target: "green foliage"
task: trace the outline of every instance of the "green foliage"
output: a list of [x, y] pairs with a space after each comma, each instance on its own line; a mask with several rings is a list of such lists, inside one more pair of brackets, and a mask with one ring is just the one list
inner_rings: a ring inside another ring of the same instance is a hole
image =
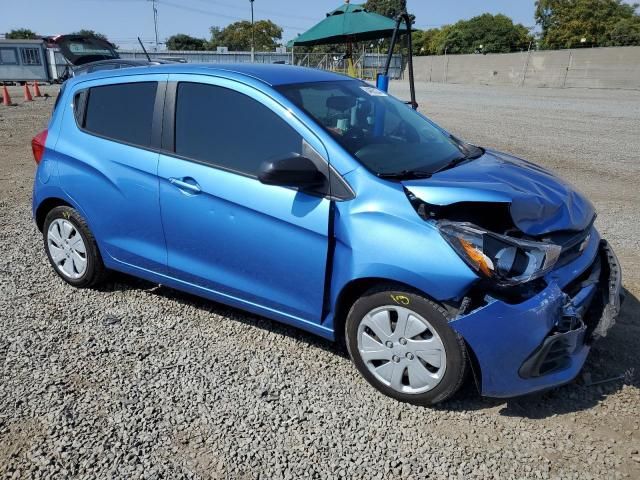
[[172, 36], [167, 39], [166, 44], [167, 49], [173, 51], [177, 50], [200, 51], [207, 49], [207, 40], [190, 36], [186, 34], [177, 34]]
[[640, 15], [636, 15], [630, 18], [624, 18], [615, 23], [609, 32], [609, 37], [606, 44], [608, 46], [625, 46], [640, 45]]
[[76, 35], [91, 36], [98, 38], [107, 42], [111, 44], [114, 48], [118, 49], [118, 46], [109, 41], [109, 40], [106, 35], [89, 29], [82, 29], [80, 30], [72, 33], [72, 35]]
[[526, 27], [520, 24], [514, 24], [512, 20], [503, 14], [493, 15], [487, 13], [468, 20], [462, 20], [453, 25], [449, 25], [442, 28], [416, 32], [413, 34], [414, 50], [418, 55], [432, 55], [443, 54], [446, 48], [447, 53], [504, 53], [526, 49], [533, 38]]
[[365, 8], [370, 12], [374, 12], [394, 19], [401, 13], [405, 12], [407, 4], [406, 0], [368, 0], [365, 4]]
[[37, 39], [38, 37], [36, 33], [30, 30], [25, 28], [15, 29], [6, 34], [6, 39]]
[[535, 13], [536, 19], [542, 30], [540, 48], [568, 48], [581, 45], [594, 46], [640, 45], [640, 16], [636, 14], [637, 5], [632, 5], [619, 0], [537, 0]]
[[[229, 25], [225, 28], [215, 27], [211, 27], [211, 40], [208, 47], [214, 49], [219, 46], [225, 46], [234, 51], [247, 51], [251, 49], [252, 31], [251, 22], [247, 21], [239, 21]], [[255, 47], [255, 51], [272, 51], [278, 46], [282, 37], [282, 28], [269, 20], [259, 20], [254, 23]]]
[[441, 28], [437, 28], [421, 31], [415, 31], [412, 38], [414, 53], [416, 55], [436, 55], [443, 54], [447, 43], [446, 39], [453, 27], [453, 26], [448, 25]]

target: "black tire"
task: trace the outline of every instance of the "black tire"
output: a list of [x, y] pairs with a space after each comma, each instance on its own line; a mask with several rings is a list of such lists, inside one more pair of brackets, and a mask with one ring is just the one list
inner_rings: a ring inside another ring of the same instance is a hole
[[[426, 406], [442, 402], [455, 394], [464, 382], [468, 366], [467, 350], [463, 339], [448, 325], [449, 315], [445, 309], [416, 291], [391, 285], [383, 285], [369, 290], [353, 304], [348, 314], [345, 327], [345, 338], [348, 351], [352, 360], [359, 371], [370, 384], [382, 393], [397, 400], [415, 405]], [[446, 354], [446, 369], [443, 377], [437, 385], [430, 390], [422, 393], [406, 393], [398, 391], [383, 383], [371, 373], [361, 357], [358, 348], [358, 328], [365, 315], [376, 308], [393, 304], [394, 298], [400, 298], [408, 303], [403, 305], [421, 316], [433, 326], [442, 341]]]
[[[64, 281], [73, 286], [79, 288], [85, 288], [97, 286], [106, 276], [106, 272], [96, 241], [85, 220], [75, 209], [67, 206], [58, 206], [49, 211], [45, 219], [43, 229], [43, 236], [45, 251], [50, 262], [54, 270]], [[62, 273], [57, 266], [52, 258], [48, 244], [48, 233], [50, 225], [57, 219], [64, 219], [71, 223], [82, 238], [86, 251], [86, 271], [78, 278], [70, 278]]]

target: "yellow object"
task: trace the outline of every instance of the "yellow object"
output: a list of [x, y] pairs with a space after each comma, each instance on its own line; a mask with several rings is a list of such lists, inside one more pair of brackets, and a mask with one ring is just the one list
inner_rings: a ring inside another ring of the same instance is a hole
[[351, 57], [348, 58], [347, 69], [347, 74], [352, 77], [357, 77], [357, 72], [352, 59]]
[[478, 267], [482, 273], [489, 277], [493, 276], [493, 265], [491, 261], [487, 256], [466, 240], [459, 238], [461, 244], [468, 256]]

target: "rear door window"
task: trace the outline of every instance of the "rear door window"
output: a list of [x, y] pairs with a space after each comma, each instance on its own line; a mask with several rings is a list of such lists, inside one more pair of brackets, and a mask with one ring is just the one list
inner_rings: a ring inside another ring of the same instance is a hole
[[84, 129], [89, 132], [109, 139], [139, 146], [147, 147], [151, 146], [153, 116], [158, 82], [138, 82], [136, 83], [124, 83], [90, 88], [83, 124]]
[[251, 176], [257, 176], [261, 163], [268, 159], [284, 158], [294, 153], [302, 153], [303, 138], [273, 111], [246, 95], [224, 87], [194, 83], [180, 83], [178, 86], [175, 123], [175, 151], [178, 155], [222, 168]]

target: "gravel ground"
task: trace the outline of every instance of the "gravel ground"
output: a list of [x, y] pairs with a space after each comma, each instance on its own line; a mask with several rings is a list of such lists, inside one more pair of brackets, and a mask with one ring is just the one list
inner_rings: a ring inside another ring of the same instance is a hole
[[[361, 379], [343, 352], [331, 344], [291, 328], [211, 302], [119, 275], [99, 290], [75, 290], [58, 279], [46, 261], [40, 237], [30, 218], [30, 193], [34, 167], [28, 140], [45, 125], [54, 99], [22, 103], [12, 88], [17, 107], [0, 107], [0, 453], [0, 475], [9, 478], [521, 478], [640, 478], [640, 384], [637, 373], [640, 344], [640, 293], [638, 245], [638, 152], [640, 148], [640, 93], [578, 90], [537, 90], [431, 85], [418, 90], [422, 110], [451, 130], [475, 142], [525, 156], [559, 172], [592, 197], [600, 211], [599, 226], [622, 257], [628, 294], [620, 320], [609, 336], [594, 348], [581, 381], [541, 394], [509, 400], [481, 399], [469, 384], [457, 399], [433, 409], [403, 405], [378, 394]], [[393, 85], [403, 95], [406, 84]]]

